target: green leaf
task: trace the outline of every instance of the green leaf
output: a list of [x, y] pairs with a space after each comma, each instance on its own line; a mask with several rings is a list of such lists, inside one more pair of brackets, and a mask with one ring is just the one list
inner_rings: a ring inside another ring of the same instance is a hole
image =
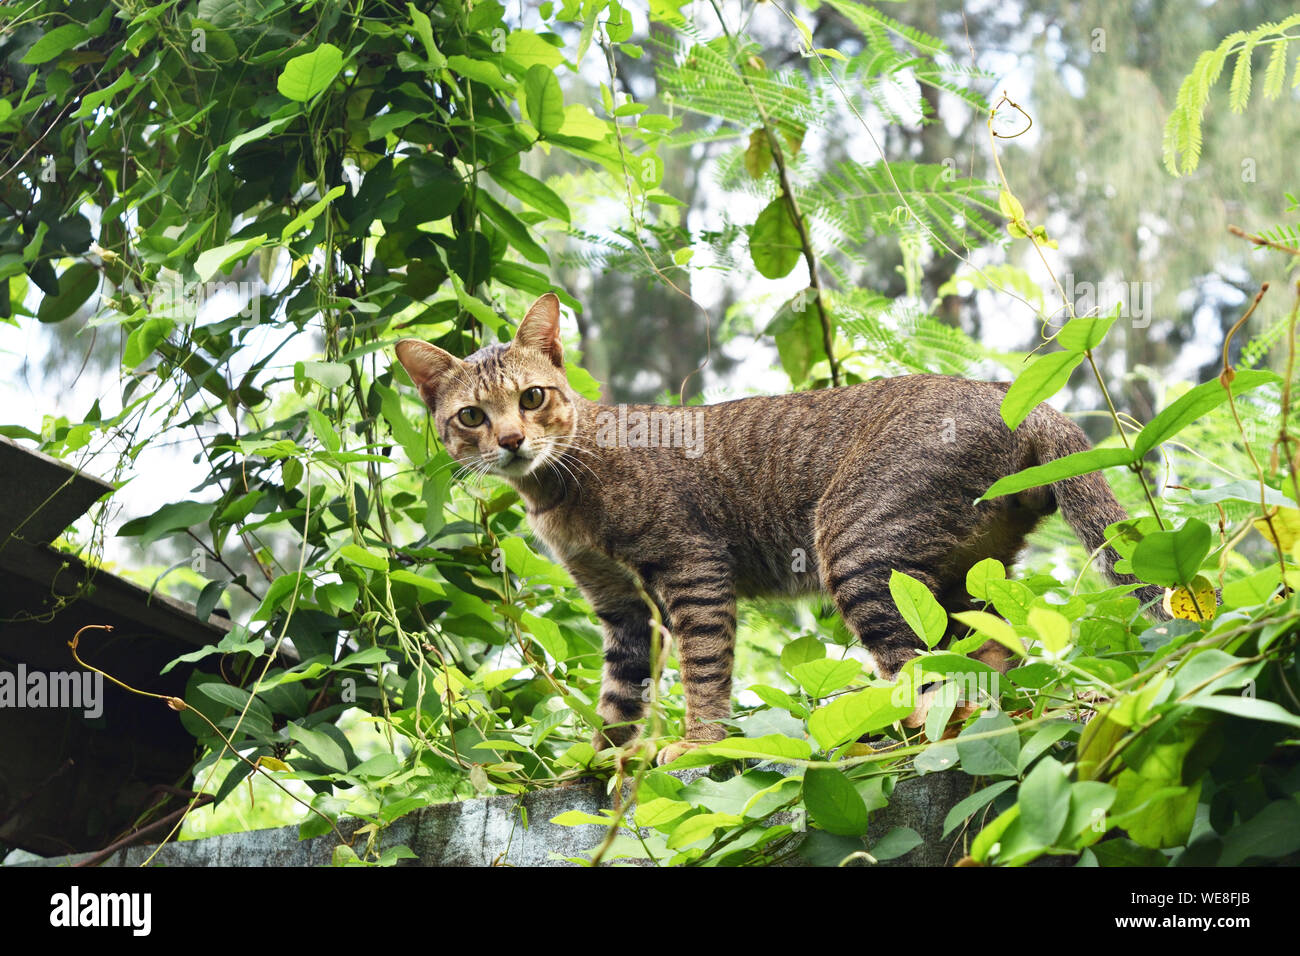
[[309, 101], [329, 86], [343, 67], [343, 55], [339, 48], [329, 43], [324, 43], [312, 51], [292, 58], [286, 63], [277, 81], [277, 89], [285, 98], [298, 102]]
[[[1069, 722], [1061, 721], [1039, 727], [1028, 741], [1024, 743], [1018, 761], [1018, 769], [1022, 772], [1041, 754], [1062, 738], [1073, 731], [1078, 731], [1078, 727]], [[1034, 665], [1039, 666], [1048, 667], [1048, 665]]]
[[358, 667], [373, 664], [384, 664], [390, 661], [390, 654], [382, 647], [373, 646], [360, 649], [345, 656], [331, 666], [330, 670], [337, 670], [352, 666]]
[[932, 648], [943, 638], [947, 625], [947, 613], [924, 583], [903, 572], [893, 569], [889, 582], [890, 593], [902, 617], [916, 635], [924, 640], [927, 646]]
[[879, 863], [899, 858], [922, 844], [924, 840], [916, 831], [908, 827], [894, 827], [872, 845], [869, 852]]
[[944, 839], [969, 816], [993, 801], [996, 797], [1017, 783], [1013, 780], [1002, 780], [982, 789], [958, 802], [948, 813], [945, 818], [942, 836]]
[[501, 169], [491, 165], [487, 171], [498, 185], [524, 203], [545, 214], [566, 224], [571, 221], [571, 213], [562, 198], [543, 182], [518, 169]]
[[1077, 452], [1041, 465], [1034, 466], [998, 480], [978, 499], [977, 503], [1096, 471], [1108, 467], [1130, 464], [1136, 457], [1131, 450], [1120, 448], [1104, 448]]
[[751, 255], [756, 268], [761, 275], [770, 279], [780, 279], [787, 275], [794, 267], [802, 255], [802, 245], [798, 228], [792, 217], [788, 203], [783, 196], [772, 201], [760, 214], [750, 230], [749, 241]]
[[1225, 867], [1238, 866], [1253, 858], [1276, 859], [1300, 851], [1300, 803], [1293, 794], [1289, 799], [1274, 800], [1245, 822], [1234, 826], [1224, 835], [1222, 853], [1216, 865]]
[[206, 282], [231, 262], [242, 258], [261, 246], [266, 239], [266, 235], [258, 235], [249, 238], [236, 240], [202, 253], [197, 258], [194, 265], [195, 272], [200, 282]]
[[506, 39], [505, 55], [526, 68], [539, 64], [552, 69], [564, 62], [564, 55], [561, 49], [548, 42], [534, 31], [514, 29], [510, 31]]
[[[986, 711], [957, 737], [957, 746], [962, 768], [967, 773], [977, 776], [1016, 776], [1019, 750], [1019, 739], [1012, 721], [1003, 711]], [[994, 732], [998, 735], [982, 739], [971, 739], [974, 735]]]
[[19, 62], [30, 65], [39, 65], [54, 59], [64, 52], [89, 39], [91, 34], [81, 24], [71, 23], [59, 26], [45, 32], [31, 47]]
[[87, 262], [77, 262], [64, 271], [58, 278], [59, 295], [55, 296], [44, 295], [37, 310], [37, 319], [44, 323], [55, 323], [67, 319], [91, 297], [99, 286], [100, 277], [99, 270]]
[[1020, 809], [1018, 803], [1005, 811], [982, 829], [971, 844], [970, 856], [980, 862], [986, 862], [995, 847], [1011, 826], [1018, 820]]
[[[1068, 813], [1065, 825], [1057, 840], [1058, 845], [1089, 845], [1095, 843], [1109, 827], [1105, 814], [1116, 798], [1117, 792], [1113, 786], [1093, 780], [1085, 780], [1072, 783], [1069, 790]], [[1022, 757], [1020, 762], [1022, 766], [1026, 763]], [[1082, 840], [1078, 839], [1080, 834], [1084, 835]]]
[[783, 367], [792, 382], [799, 384], [806, 380], [813, 365], [826, 358], [824, 333], [819, 313], [812, 298], [814, 290], [806, 290], [797, 294], [783, 305], [765, 331], [774, 338]]
[[[1216, 379], [1196, 386], [1161, 412], [1144, 427], [1134, 442], [1134, 454], [1139, 458], [1180, 431], [1186, 425], [1211, 411], [1227, 400], [1228, 392]], [[1244, 369], [1236, 372], [1231, 387], [1234, 396], [1265, 384], [1280, 383], [1280, 378], [1274, 372], [1264, 370]]]
[[123, 353], [122, 363], [125, 368], [134, 369], [148, 359], [159, 345], [164, 342], [175, 328], [175, 321], [167, 318], [154, 318], [146, 320], [128, 336]]
[[1039, 761], [1022, 783], [1018, 795], [1018, 801], [1021, 809], [1020, 820], [1021, 824], [1032, 838], [1044, 846], [1050, 846], [1055, 843], [1066, 822], [1070, 807], [1070, 787], [1065, 770], [1056, 760], [1048, 758]]
[[403, 568], [390, 572], [389, 579], [394, 583], [408, 584], [424, 592], [430, 596], [435, 597], [444, 595], [446, 591], [442, 584], [427, 577]]
[[1075, 318], [1066, 323], [1056, 337], [1057, 342], [1065, 349], [1075, 352], [1083, 352], [1098, 347], [1118, 317], [1118, 308], [1116, 314], [1108, 317]]
[[788, 786], [801, 787], [802, 779], [795, 777], [784, 777], [779, 773], [768, 771], [749, 771], [722, 781], [716, 781], [706, 777], [695, 780], [681, 791], [677, 799], [686, 800], [692, 805], [714, 811], [749, 817], [763, 816], [778, 804], [786, 801], [790, 795], [781, 796], [779, 792]]
[[277, 577], [271, 584], [258, 608], [251, 618], [251, 622], [270, 620], [274, 613], [290, 595], [295, 593], [300, 581], [298, 573], [289, 573]]
[[559, 629], [558, 625], [549, 618], [541, 617], [526, 612], [521, 615], [521, 623], [524, 627], [538, 642], [547, 653], [557, 662], [564, 661], [568, 655], [568, 646]]
[[1001, 414], [1008, 427], [1013, 430], [1042, 402], [1059, 392], [1067, 383], [1073, 370], [1083, 361], [1084, 356], [1079, 352], [1063, 351], [1042, 355], [1020, 373], [1010, 387], [1001, 405]]
[[195, 616], [201, 622], [207, 621], [230, 582], [222, 580], [208, 582], [201, 591], [195, 606]]
[[302, 377], [316, 382], [328, 389], [337, 388], [347, 383], [350, 377], [350, 370], [348, 366], [336, 363], [330, 363], [310, 361], [296, 362], [295, 372], [300, 373]]
[[140, 546], [147, 546], [168, 533], [184, 530], [200, 523], [205, 523], [211, 518], [215, 506], [211, 503], [188, 501], [166, 504], [149, 516], [130, 520], [121, 526], [117, 534], [124, 537], [140, 535], [141, 539]]
[[502, 91], [510, 91], [515, 88], [515, 84], [503, 76], [495, 65], [488, 61], [476, 60], [460, 54], [456, 54], [447, 58], [447, 66], [452, 70], [474, 81]]
[[1040, 638], [1045, 649], [1052, 655], [1058, 655], [1071, 643], [1071, 622], [1063, 615], [1055, 611], [1041, 607], [1030, 607], [1027, 616], [1028, 622]]
[[522, 255], [530, 261], [542, 265], [549, 264], [549, 257], [545, 250], [534, 240], [527, 227], [515, 214], [491, 197], [485, 190], [478, 194], [479, 207]]
[[1300, 728], [1300, 717], [1276, 703], [1269, 701], [1246, 696], [1212, 695], [1201, 694], [1188, 699], [1182, 703], [1189, 706], [1228, 714], [1238, 717], [1282, 724]]
[[669, 849], [679, 849], [709, 837], [715, 831], [720, 828], [734, 826], [743, 822], [743, 818], [731, 814], [715, 813], [705, 813], [686, 818], [674, 829], [666, 844]]
[[339, 550], [339, 555], [350, 564], [377, 571], [386, 571], [389, 565], [387, 557], [376, 551], [353, 544], [343, 545]]
[[803, 789], [805, 806], [814, 823], [826, 831], [843, 836], [860, 836], [867, 831], [868, 813], [864, 802], [854, 786], [840, 770], [810, 768], [805, 772]]
[[565, 117], [563, 96], [559, 83], [551, 69], [541, 64], [535, 64], [528, 69], [523, 86], [526, 99], [527, 115], [529, 120], [541, 135], [546, 136], [558, 133], [563, 125]]
[[726, 759], [791, 760], [807, 760], [811, 754], [811, 748], [807, 741], [795, 739], [781, 734], [770, 734], [761, 737], [747, 738], [731, 738], [689, 751], [673, 762], [673, 769], [683, 769], [715, 763], [719, 757]]
[[[1261, 498], [1261, 490], [1258, 481], [1240, 479], [1205, 489], [1188, 489], [1188, 497], [1192, 502], [1203, 505], [1216, 503], [1228, 500], [1242, 501], [1252, 505], [1259, 505]], [[1292, 509], [1300, 508], [1299, 504], [1286, 495], [1275, 489], [1267, 486], [1264, 489], [1264, 500], [1267, 504]]]
[[788, 643], [781, 651], [781, 664], [787, 671], [793, 674], [794, 668], [803, 663], [824, 658], [826, 653], [825, 645], [815, 637], [809, 636], [803, 636]]
[[341, 448], [341, 439], [328, 418], [320, 410], [309, 406], [306, 410], [313, 431], [324, 447], [330, 452], [338, 452]]
[[289, 115], [260, 125], [251, 130], [237, 135], [230, 140], [226, 153], [227, 157], [234, 154], [244, 146], [281, 130], [296, 118], [296, 115]]
[[832, 692], [848, 685], [861, 671], [861, 665], [855, 660], [839, 660], [819, 659], [800, 664], [793, 668], [792, 674], [812, 699], [824, 697]]
[[988, 593], [988, 587], [991, 582], [1006, 580], [1006, 566], [996, 558], [984, 558], [978, 562], [967, 572], [966, 583], [968, 592], [978, 600], [987, 602], [991, 600]]
[[415, 4], [407, 2], [407, 9], [412, 19], [411, 22], [425, 49], [426, 59], [430, 67], [439, 69], [446, 65], [446, 60], [438, 49], [434, 40], [431, 20], [427, 14], [416, 8]]
[[1025, 215], [1023, 207], [1019, 200], [1004, 188], [999, 192], [998, 201], [999, 209], [1009, 220], [1023, 220]]
[[1022, 657], [1028, 655], [1023, 643], [1012, 627], [1000, 618], [986, 612], [970, 611], [955, 613], [951, 616], [977, 633], [1004, 645]]
[[1158, 850], [1142, 846], [1126, 838], [1113, 838], [1097, 844], [1091, 848], [1101, 866], [1107, 867], [1159, 867], [1168, 865], [1170, 859]]
[[314, 221], [329, 204], [346, 192], [346, 186], [340, 185], [332, 188], [319, 200], [307, 209], [297, 215], [284, 226], [281, 232], [281, 242], [287, 242], [289, 238], [305, 225]]
[[302, 750], [333, 770], [344, 772], [348, 770], [346, 757], [341, 747], [325, 733], [305, 727], [291, 721], [285, 726], [289, 736], [299, 744]]
[[913, 706], [906, 694], [900, 694], [897, 687], [883, 686], [866, 688], [837, 698], [811, 715], [808, 722], [809, 732], [822, 748], [828, 751], [845, 742], [891, 725], [911, 713]]
[[637, 806], [634, 816], [634, 821], [638, 827], [655, 827], [671, 822], [692, 809], [691, 804], [667, 798], [659, 797]]
[[1135, 547], [1131, 560], [1134, 573], [1144, 581], [1170, 588], [1189, 583], [1199, 570], [1213, 544], [1211, 530], [1206, 523], [1190, 517], [1179, 530], [1173, 531], [1158, 531], [1147, 534]]

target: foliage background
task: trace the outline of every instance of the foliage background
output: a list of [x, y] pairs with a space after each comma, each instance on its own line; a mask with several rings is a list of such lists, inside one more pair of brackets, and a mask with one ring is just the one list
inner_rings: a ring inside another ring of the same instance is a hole
[[[195, 782], [221, 802], [188, 818], [186, 835], [294, 820], [320, 833], [340, 811], [372, 817], [376, 836], [339, 859], [394, 862], [381, 827], [428, 801], [545, 787], [590, 772], [600, 632], [568, 576], [535, 549], [513, 492], [458, 483], [388, 346], [416, 334], [459, 354], [505, 339], [532, 296], [556, 288], [570, 309], [570, 380], [591, 398], [693, 402], [927, 370], [1008, 379], [1070, 315], [1052, 281], [1126, 284], [1118, 322], [1054, 388], [1107, 449], [1221, 368], [1223, 339], [1265, 277], [1282, 288], [1294, 245], [1295, 16], [1276, 2], [1190, 7], [1077, 3], [723, 4], [581, 0], [526, 6], [209, 0], [146, 4], [35, 1], [0, 13], [0, 307], [17, 411], [1, 432], [120, 484], [87, 526], [69, 529], [65, 547], [234, 622], [182, 696], [236, 744], [242, 761], [194, 714], [180, 715], [197, 738]], [[972, 585], [1029, 645], [1026, 669], [951, 743], [936, 723], [919, 742], [879, 754], [853, 743], [862, 732], [899, 733], [841, 624], [823, 608], [755, 602], [741, 615], [735, 745], [713, 758], [782, 757], [791, 774], [753, 766], [724, 787], [683, 790], [662, 772], [639, 769], [641, 836], [614, 835], [601, 852], [684, 862], [768, 863], [786, 856], [792, 827], [811, 821], [804, 856], [835, 863], [864, 848], [859, 835], [899, 779], [960, 766], [973, 776], [967, 852], [978, 860], [1018, 863], [1054, 852], [1085, 862], [1241, 862], [1297, 852], [1293, 604], [1270, 602], [1294, 558], [1252, 530], [1261, 484], [1284, 496], [1290, 446], [1273, 444], [1290, 393], [1276, 381], [1192, 423], [1148, 458], [1145, 476], [1170, 527], [1217, 529], [1195, 561], [1224, 593], [1220, 618], [1146, 631], [1133, 600], [1075, 578], [1088, 559], [1056, 519], [1039, 534], [1014, 583], [994, 567]], [[1289, 373], [1287, 292], [1273, 292], [1226, 352], [1234, 365]], [[670, 658], [655, 712], [670, 731], [682, 701]], [[1107, 473], [1134, 515], [1149, 509], [1134, 471]], [[897, 831], [869, 850], [877, 860], [906, 852], [916, 835]], [[1225, 232], [1230, 221], [1283, 247], [1258, 250]], [[956, 675], [978, 671], [951, 653], [929, 663]], [[1041, 224], [1058, 249], [1027, 239], [1014, 223]], [[277, 647], [298, 654], [289, 672], [268, 666]], [[1125, 419], [1098, 414], [1108, 393]]]

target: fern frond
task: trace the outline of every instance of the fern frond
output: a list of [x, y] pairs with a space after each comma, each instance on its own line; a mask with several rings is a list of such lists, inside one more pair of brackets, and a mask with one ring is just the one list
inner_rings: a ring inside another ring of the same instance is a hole
[[[1181, 84], [1175, 100], [1175, 105], [1166, 122], [1163, 139], [1163, 158], [1166, 169], [1175, 177], [1193, 171], [1199, 163], [1202, 140], [1202, 116], [1209, 99], [1211, 89], [1218, 80], [1228, 60], [1236, 55], [1229, 91], [1229, 107], [1234, 112], [1243, 112], [1247, 107], [1252, 87], [1252, 55], [1257, 46], [1272, 45], [1264, 83], [1264, 96], [1273, 100], [1281, 91], [1290, 44], [1300, 39], [1300, 12], [1277, 22], [1264, 23], [1251, 31], [1237, 31], [1225, 38], [1215, 49], [1202, 52]], [[1292, 84], [1300, 88], [1300, 60]]]
[[[967, 178], [955, 178], [947, 165], [903, 162], [892, 163], [893, 181], [883, 165], [842, 162], [828, 175], [801, 192], [800, 203], [805, 210], [835, 227], [852, 243], [869, 233], [908, 233], [920, 224], [936, 249], [945, 244], [969, 249], [975, 236], [980, 242], [1001, 243], [1004, 234], [984, 214], [997, 216], [996, 193], [991, 184]], [[918, 222], [910, 222], [895, 213], [901, 206], [900, 189]]]
[[934, 372], [945, 374], [968, 375], [984, 357], [984, 351], [980, 345], [959, 329], [944, 323], [920, 310], [899, 307], [897, 303], [871, 290], [857, 289], [832, 294], [831, 303], [842, 331], [850, 341], [870, 354], [872, 358], [889, 373]]
[[686, 45], [669, 41], [654, 41], [661, 51], [658, 80], [668, 99], [674, 106], [702, 115], [717, 118], [745, 129], [754, 127], [757, 109], [755, 101], [778, 129], [793, 137], [801, 138], [808, 127], [817, 121], [820, 114], [807, 76], [792, 70], [754, 70], [747, 65], [748, 58], [759, 56], [760, 48], [752, 43], [741, 46], [734, 57], [725, 37], [708, 42]]
[[878, 40], [886, 32], [893, 34], [927, 56], [948, 55], [948, 50], [942, 41], [917, 29], [901, 23], [873, 8], [850, 0], [829, 0], [828, 4], [840, 13], [869, 38]]
[[1248, 39], [1237, 55], [1229, 92], [1229, 104], [1232, 112], [1239, 113], [1245, 110], [1250, 95], [1252, 78], [1251, 60], [1255, 44]]
[[1264, 97], [1271, 100], [1277, 98], [1281, 93], [1285, 79], [1286, 70], [1288, 59], [1288, 46], [1284, 43], [1278, 42], [1273, 44], [1265, 74], [1262, 90]]
[[1261, 232], [1264, 237], [1274, 242], [1295, 248], [1300, 246], [1300, 225], [1291, 226], [1280, 224], [1268, 230]]

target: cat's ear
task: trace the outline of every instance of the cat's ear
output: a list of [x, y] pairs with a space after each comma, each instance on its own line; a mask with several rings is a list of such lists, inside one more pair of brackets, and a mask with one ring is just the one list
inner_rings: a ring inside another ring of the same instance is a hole
[[564, 367], [559, 324], [560, 317], [558, 297], [552, 293], [546, 293], [540, 297], [531, 305], [519, 326], [513, 344], [521, 347], [543, 352], [558, 369]]
[[428, 401], [435, 395], [441, 382], [458, 370], [465, 364], [449, 353], [429, 343], [415, 339], [403, 339], [396, 344], [395, 350], [397, 357], [424, 399]]

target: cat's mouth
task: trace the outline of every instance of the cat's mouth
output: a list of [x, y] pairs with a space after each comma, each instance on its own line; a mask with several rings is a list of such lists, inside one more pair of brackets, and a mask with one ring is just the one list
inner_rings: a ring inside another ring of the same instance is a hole
[[492, 470], [500, 475], [508, 477], [522, 477], [528, 474], [539, 464], [541, 455], [535, 450], [522, 448], [514, 451], [503, 448], [499, 448], [491, 465]]

